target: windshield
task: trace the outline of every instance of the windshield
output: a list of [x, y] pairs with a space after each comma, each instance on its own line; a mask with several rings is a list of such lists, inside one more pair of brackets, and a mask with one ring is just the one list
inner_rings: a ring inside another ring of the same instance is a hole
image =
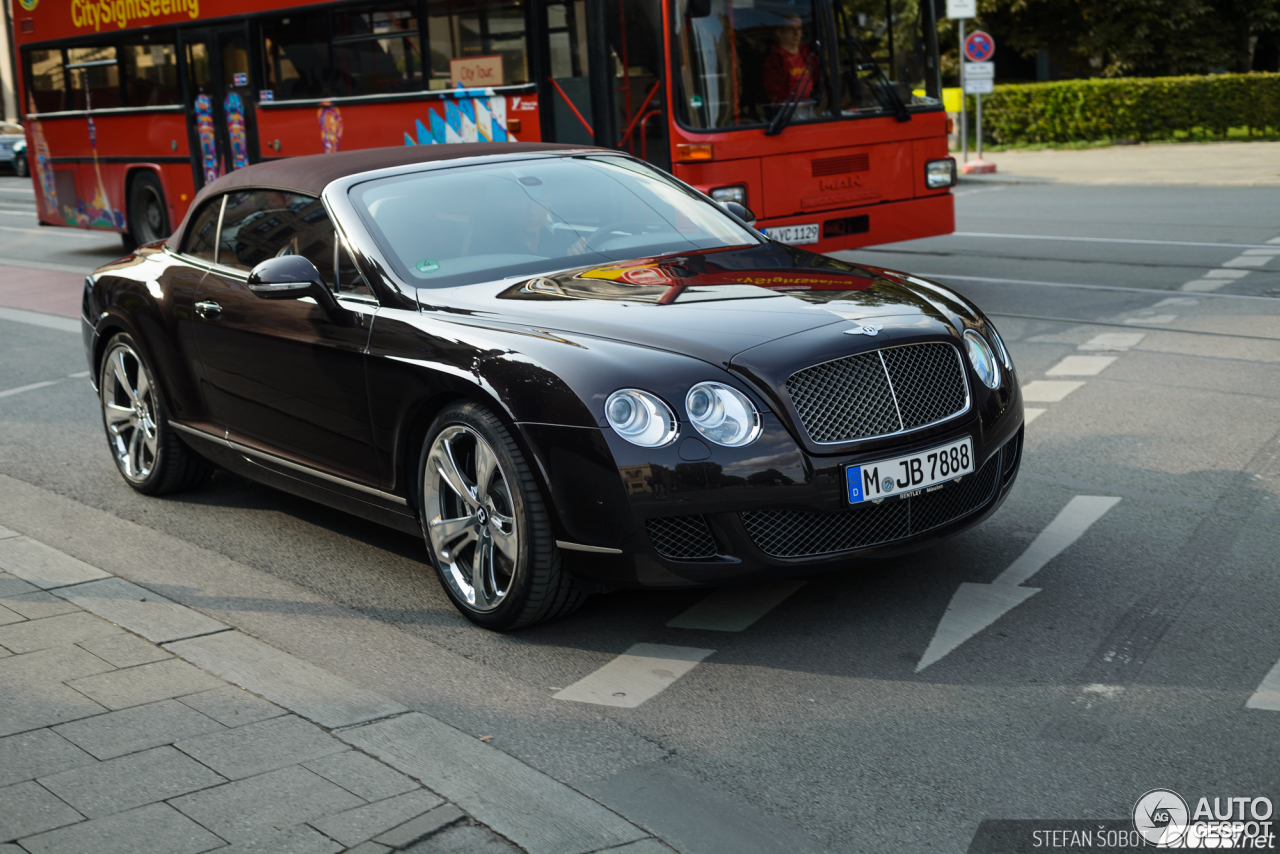
[[760, 243], [760, 239], [713, 204], [643, 164], [622, 157], [593, 155], [537, 159], [430, 171], [372, 181], [353, 188], [352, 198], [376, 241], [403, 279], [420, 287], [449, 286], [671, 253]]
[[677, 0], [674, 26], [680, 58], [678, 77], [683, 90], [676, 100], [682, 123], [697, 130], [769, 124], [790, 100], [796, 102], [792, 122], [846, 118], [939, 107], [941, 103], [936, 41], [931, 0], [710, 0], [710, 15], [688, 18], [691, 0]]

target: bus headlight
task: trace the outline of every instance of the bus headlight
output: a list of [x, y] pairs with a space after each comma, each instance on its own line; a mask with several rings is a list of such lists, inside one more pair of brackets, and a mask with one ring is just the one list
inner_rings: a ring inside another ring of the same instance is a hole
[[713, 188], [709, 194], [715, 201], [723, 203], [730, 202], [734, 202], [746, 206], [747, 193], [745, 185], [736, 185], [732, 186]]
[[925, 165], [926, 186], [930, 189], [940, 189], [954, 186], [957, 180], [956, 161], [949, 157], [943, 159], [928, 161]]

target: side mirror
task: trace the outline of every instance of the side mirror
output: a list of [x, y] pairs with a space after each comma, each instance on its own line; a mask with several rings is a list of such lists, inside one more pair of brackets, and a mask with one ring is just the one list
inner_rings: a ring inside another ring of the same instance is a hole
[[730, 201], [722, 203], [723, 207], [732, 214], [750, 225], [754, 226], [756, 219], [755, 214], [747, 207], [737, 202]]
[[335, 318], [345, 313], [323, 281], [315, 265], [303, 256], [289, 255], [267, 259], [253, 268], [248, 277], [248, 289], [263, 299], [296, 299], [310, 296], [326, 313]]

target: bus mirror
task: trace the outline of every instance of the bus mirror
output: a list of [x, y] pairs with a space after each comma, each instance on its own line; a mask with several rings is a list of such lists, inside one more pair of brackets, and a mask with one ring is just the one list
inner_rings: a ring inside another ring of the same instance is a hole
[[687, 13], [687, 17], [692, 18], [702, 18], [710, 16], [712, 9], [712, 0], [688, 0]]

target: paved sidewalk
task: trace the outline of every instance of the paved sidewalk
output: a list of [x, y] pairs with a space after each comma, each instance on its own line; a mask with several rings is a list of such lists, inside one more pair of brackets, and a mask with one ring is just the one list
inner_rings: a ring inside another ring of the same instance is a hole
[[[998, 172], [991, 175], [961, 176], [963, 183], [1049, 183], [1084, 184], [1280, 186], [1280, 142], [1224, 142], [1219, 143], [1155, 143], [1080, 150], [1063, 150], [984, 152], [984, 159], [996, 163]], [[976, 153], [971, 149], [969, 158], [976, 159]]]
[[0, 530], [0, 854], [194, 854], [207, 851], [286, 854], [463, 851], [544, 854], [671, 854], [671, 849], [600, 805], [475, 738], [263, 643], [194, 609], [188, 608], [8, 529]]

